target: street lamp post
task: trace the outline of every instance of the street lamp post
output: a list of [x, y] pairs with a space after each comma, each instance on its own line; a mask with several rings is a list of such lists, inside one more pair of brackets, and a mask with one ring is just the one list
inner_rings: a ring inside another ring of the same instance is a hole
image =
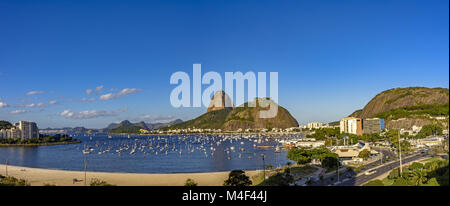
[[338, 183], [340, 179], [339, 168], [339, 159], [338, 157], [337, 166], [337, 181]]
[[400, 167], [400, 177], [402, 174], [402, 164], [401, 149], [401, 142], [400, 135], [400, 131], [399, 131], [398, 135], [399, 141], [398, 139], [399, 143], [399, 153]]
[[263, 164], [263, 175], [265, 181], [265, 158], [264, 154], [260, 155], [262, 156]]
[[87, 177], [86, 173], [87, 167], [87, 162], [85, 158], [84, 170], [85, 176], [84, 180], [85, 178], [84, 183], [85, 187], [87, 183], [86, 184], [87, 180], [86, 175]]

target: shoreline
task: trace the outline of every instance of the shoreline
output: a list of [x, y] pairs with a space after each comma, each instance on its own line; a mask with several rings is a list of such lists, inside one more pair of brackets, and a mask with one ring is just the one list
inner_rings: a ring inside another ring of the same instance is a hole
[[[188, 178], [193, 179], [200, 186], [222, 186], [223, 182], [227, 178], [230, 171], [214, 172], [179, 173], [135, 173], [113, 172], [102, 172], [86, 171], [87, 182], [88, 186], [91, 179], [96, 178], [106, 181], [110, 184], [121, 186], [183, 186], [185, 182]], [[12, 176], [18, 178], [27, 180], [32, 186], [41, 186], [45, 184], [53, 184], [59, 186], [84, 186], [84, 177], [85, 173], [84, 171], [61, 170], [55, 169], [47, 169], [26, 167], [9, 165], [7, 166], [8, 176]], [[245, 172], [250, 178], [263, 170], [246, 170]], [[0, 163], [0, 175], [6, 175], [6, 165]], [[83, 180], [82, 182], [73, 183], [74, 178], [79, 180]]]
[[28, 147], [45, 146], [63, 145], [70, 144], [76, 144], [83, 143], [80, 141], [76, 141], [72, 142], [64, 142], [48, 143], [44, 143], [34, 144], [36, 143], [28, 144], [0, 144], [0, 147]]

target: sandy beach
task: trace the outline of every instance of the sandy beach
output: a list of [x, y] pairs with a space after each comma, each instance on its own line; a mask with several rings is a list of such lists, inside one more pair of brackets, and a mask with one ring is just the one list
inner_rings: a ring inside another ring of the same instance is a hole
[[[199, 186], [221, 186], [227, 177], [229, 172], [217, 172], [195, 173], [154, 174], [134, 173], [93, 172], [87, 171], [87, 176], [88, 184], [92, 178], [97, 178], [106, 181], [111, 184], [122, 186], [181, 186], [185, 184], [186, 179], [190, 178], [197, 182]], [[53, 184], [59, 186], [84, 186], [84, 181], [73, 183], [73, 179], [84, 180], [85, 171], [71, 171], [61, 170], [45, 169], [24, 167], [8, 165], [8, 176], [12, 176], [18, 178], [27, 180], [32, 186], [41, 186], [45, 184]], [[4, 164], [0, 164], [0, 174], [5, 176], [6, 169]], [[251, 177], [259, 172], [254, 170], [252, 171], [246, 171], [247, 176]]]

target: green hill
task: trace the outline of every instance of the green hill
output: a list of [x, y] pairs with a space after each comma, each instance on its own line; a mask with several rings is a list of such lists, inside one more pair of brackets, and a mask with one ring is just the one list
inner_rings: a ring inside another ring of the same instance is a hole
[[[397, 88], [384, 91], [378, 94], [373, 98], [369, 102], [362, 110], [358, 110], [351, 114], [350, 116], [362, 118], [369, 118], [376, 117], [386, 119], [386, 128], [391, 129], [410, 128], [414, 125], [419, 126], [423, 126], [429, 124], [439, 124], [446, 127], [448, 121], [449, 109], [449, 89], [445, 88], [406, 87], [408, 88]], [[435, 117], [447, 117], [447, 120], [440, 120]]]
[[130, 133], [134, 134], [136, 133], [140, 133], [140, 129], [144, 129], [142, 127], [134, 125], [127, 125], [125, 126], [121, 126], [113, 129], [108, 132], [108, 133], [115, 134], [126, 133]]
[[285, 108], [278, 106], [278, 111], [276, 116], [272, 118], [259, 118], [260, 111], [266, 110], [269, 108], [264, 108], [259, 105], [259, 101], [256, 100], [255, 107], [249, 107], [247, 102], [239, 107], [231, 108], [225, 108], [220, 110], [210, 111], [194, 119], [166, 128], [164, 129], [182, 129], [191, 128], [214, 129], [221, 129], [224, 131], [233, 131], [241, 129], [283, 128], [298, 127], [298, 123]]
[[12, 124], [10, 122], [2, 120], [0, 120], [0, 129], [8, 129], [12, 127]]
[[171, 126], [165, 129], [179, 129], [192, 128], [213, 129], [218, 129], [222, 128], [226, 118], [228, 115], [232, 110], [233, 109], [226, 108], [226, 109], [211, 111], [204, 114], [194, 119], [178, 124]]

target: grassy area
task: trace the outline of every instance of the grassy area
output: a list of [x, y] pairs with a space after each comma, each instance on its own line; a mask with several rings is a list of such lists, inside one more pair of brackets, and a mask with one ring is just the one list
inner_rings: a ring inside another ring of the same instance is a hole
[[23, 179], [18, 179], [14, 177], [8, 176], [7, 177], [0, 175], [0, 186], [30, 186], [30, 183], [27, 181]]
[[419, 161], [425, 163], [427, 162], [430, 162], [440, 160], [442, 159], [439, 157], [433, 157], [431, 158], [426, 159]]
[[251, 177], [252, 182], [252, 186], [255, 186], [261, 184], [264, 180], [264, 173], [262, 172], [259, 173]]
[[382, 181], [383, 185], [388, 186], [393, 184], [395, 180], [391, 179], [390, 179], [386, 177], [387, 178], [382, 179]]
[[449, 112], [449, 104], [432, 104], [428, 105], [425, 105], [407, 106], [379, 113], [373, 116], [374, 117], [386, 119], [397, 119], [412, 116], [428, 115], [435, 116], [448, 116]]
[[304, 176], [313, 173], [318, 170], [317, 168], [309, 165], [305, 165], [307, 166], [294, 166], [290, 168], [290, 173], [293, 175], [297, 175]]

